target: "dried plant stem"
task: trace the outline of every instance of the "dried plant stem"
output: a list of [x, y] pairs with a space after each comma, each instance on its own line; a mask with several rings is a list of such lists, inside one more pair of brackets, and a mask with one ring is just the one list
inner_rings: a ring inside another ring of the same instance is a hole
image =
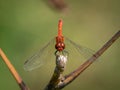
[[20, 87], [21, 89], [22, 90], [29, 90], [21, 78], [17, 72], [14, 67], [6, 56], [4, 52], [3, 52], [1, 48], [0, 49], [0, 55], [7, 66], [15, 79]]
[[65, 0], [50, 0], [48, 1], [50, 5], [58, 10], [61, 10], [62, 11], [66, 9], [67, 7], [67, 3], [66, 5]]
[[66, 86], [70, 83], [76, 78], [86, 69], [100, 56], [106, 51], [104, 50], [106, 50], [117, 40], [120, 36], [120, 29], [106, 44], [100, 49], [90, 58], [74, 71], [68, 75], [65, 76], [65, 80], [59, 85], [59, 89], [61, 89]]
[[60, 83], [62, 77], [60, 76], [62, 76], [62, 72], [56, 67], [54, 71], [53, 75], [49, 83], [46, 87], [45, 90], [59, 90], [57, 89], [56, 89], [58, 84]]

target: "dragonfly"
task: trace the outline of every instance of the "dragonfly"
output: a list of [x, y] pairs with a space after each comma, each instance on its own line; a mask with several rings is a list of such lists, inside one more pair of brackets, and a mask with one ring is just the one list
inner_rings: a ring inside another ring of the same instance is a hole
[[68, 38], [64, 36], [63, 37], [62, 30], [62, 23], [63, 25], [61, 18], [58, 23], [58, 32], [57, 36], [47, 43], [44, 47], [39, 50], [29, 58], [25, 61], [24, 65], [24, 69], [27, 71], [30, 71], [38, 68], [42, 66], [43, 64], [44, 66], [44, 62], [48, 61], [48, 59], [49, 61], [51, 56], [55, 56], [59, 54], [71, 56], [72, 57], [71, 55], [76, 52], [80, 55], [81, 55], [86, 58], [88, 58], [93, 55], [94, 51], [91, 49], [85, 47], [81, 45], [77, 44]]

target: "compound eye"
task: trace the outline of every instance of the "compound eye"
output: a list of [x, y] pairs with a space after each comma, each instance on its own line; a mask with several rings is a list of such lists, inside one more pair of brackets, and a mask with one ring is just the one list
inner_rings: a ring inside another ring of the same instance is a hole
[[59, 43], [55, 45], [56, 50], [57, 49], [61, 47], [61, 44]]
[[65, 48], [65, 44], [63, 43], [61, 43], [62, 48], [64, 49]]

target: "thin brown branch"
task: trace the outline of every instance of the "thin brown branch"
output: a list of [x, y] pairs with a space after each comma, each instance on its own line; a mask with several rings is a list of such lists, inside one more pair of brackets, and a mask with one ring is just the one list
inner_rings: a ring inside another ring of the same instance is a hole
[[5, 63], [9, 69], [11, 73], [20, 87], [21, 89], [22, 90], [29, 90], [27, 86], [25, 84], [22, 79], [17, 72], [14, 67], [11, 63], [9, 59], [7, 58], [5, 54], [0, 47], [0, 55]]
[[61, 10], [62, 11], [66, 9], [67, 7], [67, 3], [66, 5], [65, 0], [48, 0], [48, 1], [50, 5], [58, 10]]
[[95, 61], [96, 61], [96, 59], [102, 55], [115, 41], [120, 37], [120, 29], [106, 44], [100, 49], [90, 58], [84, 63], [74, 71], [68, 75], [66, 77], [65, 75], [65, 80], [59, 85], [59, 89], [61, 89], [66, 86], [70, 83], [75, 79], [85, 70]]

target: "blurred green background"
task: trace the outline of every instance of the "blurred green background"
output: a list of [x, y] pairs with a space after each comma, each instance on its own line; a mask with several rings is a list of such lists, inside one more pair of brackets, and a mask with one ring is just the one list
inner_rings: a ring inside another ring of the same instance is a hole
[[[31, 72], [27, 72], [23, 69], [23, 65], [26, 59], [30, 56], [52, 38], [56, 35], [57, 31], [58, 20], [62, 17], [63, 23], [63, 31], [64, 35], [68, 37], [72, 40], [79, 44], [81, 44], [92, 49], [96, 51], [120, 29], [120, 0], [65, 0], [68, 6], [68, 10], [64, 12], [60, 12], [50, 7], [47, 0], [19, 0], [21, 1], [15, 0], [0, 0], [0, 46], [6, 54], [27, 85], [29, 86], [31, 90], [42, 90], [46, 86], [52, 75], [54, 68], [54, 61], [50, 60], [50, 65], [45, 65], [41, 68]], [[74, 81], [69, 85], [62, 90], [116, 90], [120, 90], [120, 40], [117, 40], [99, 59], [96, 63], [93, 64]], [[0, 57], [0, 90], [21, 90], [12, 76], [4, 63]], [[73, 60], [73, 64], [70, 65], [72, 69], [72, 65], [78, 65], [77, 61]], [[68, 72], [70, 71], [70, 67], [69, 68]]]

